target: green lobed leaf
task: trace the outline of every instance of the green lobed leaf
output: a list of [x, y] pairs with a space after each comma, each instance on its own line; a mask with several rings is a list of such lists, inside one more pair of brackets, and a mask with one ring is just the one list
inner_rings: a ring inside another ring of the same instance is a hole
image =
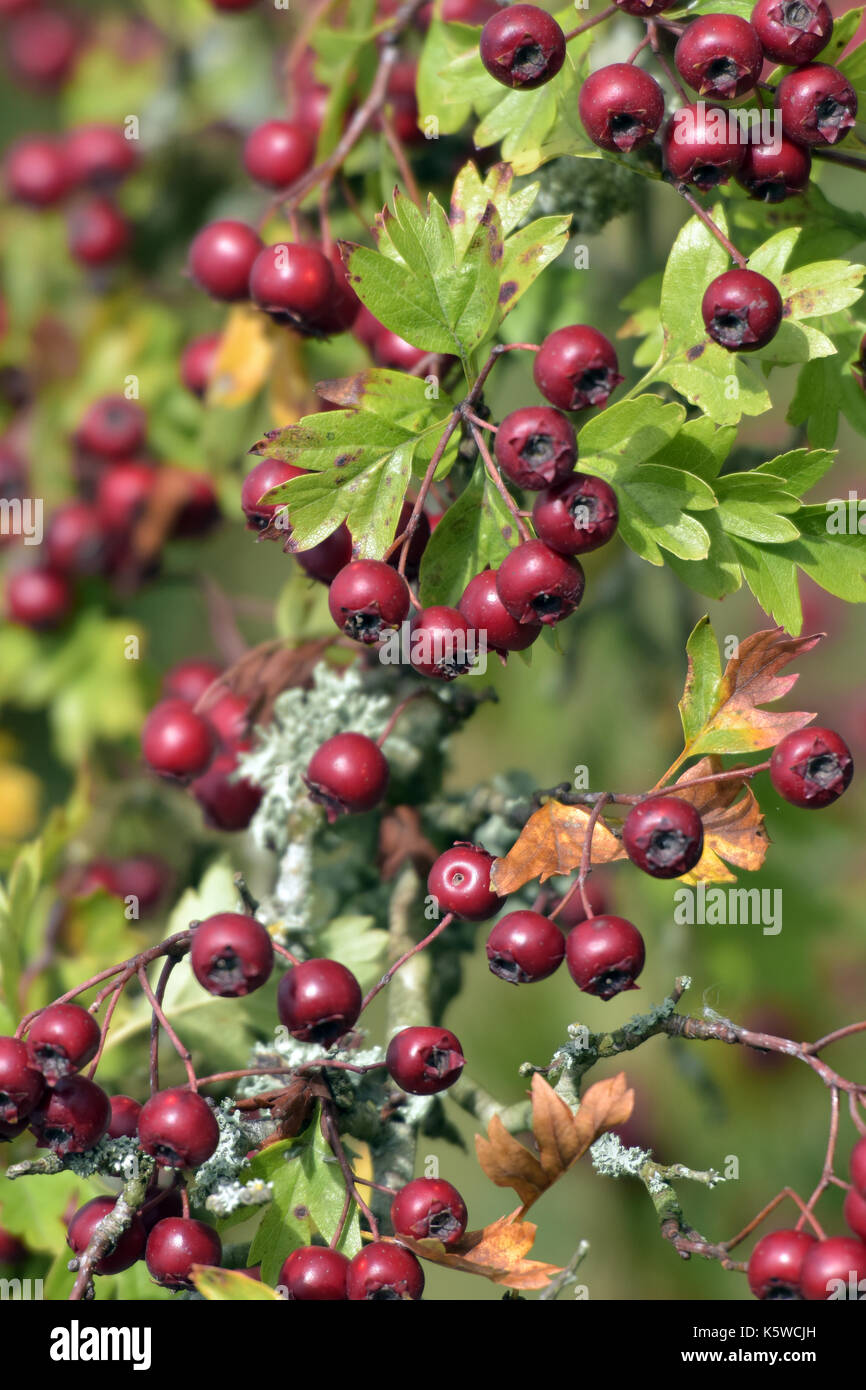
[[420, 598], [423, 605], [440, 603], [454, 605], [458, 602], [468, 582], [486, 567], [496, 568], [518, 541], [512, 516], [479, 462], [468, 485], [442, 518], [433, 532], [422, 559], [420, 574]]
[[715, 708], [718, 699], [722, 673], [719, 647], [708, 617], [704, 616], [693, 629], [686, 646], [688, 665], [684, 694], [678, 705], [686, 745], [691, 744], [708, 721]]

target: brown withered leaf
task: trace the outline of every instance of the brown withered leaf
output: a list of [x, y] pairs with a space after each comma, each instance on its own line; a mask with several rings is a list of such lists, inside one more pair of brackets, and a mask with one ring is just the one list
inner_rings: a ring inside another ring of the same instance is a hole
[[535, 1073], [532, 1080], [532, 1127], [538, 1150], [538, 1158], [510, 1134], [496, 1115], [490, 1121], [487, 1140], [476, 1134], [475, 1141], [479, 1163], [485, 1173], [496, 1185], [510, 1187], [518, 1194], [524, 1212], [585, 1153], [601, 1134], [628, 1121], [634, 1105], [634, 1092], [628, 1088], [624, 1072], [595, 1084], [586, 1091], [576, 1113], [560, 1098], [542, 1075]]
[[689, 787], [691, 781], [723, 770], [719, 758], [704, 758], [688, 769], [671, 789], [678, 796], [694, 805], [702, 817], [704, 828], [704, 850], [698, 864], [679, 881], [686, 883], [709, 882], [735, 882], [737, 877], [727, 869], [724, 860], [741, 869], [756, 870], [762, 866], [770, 842], [759, 805], [749, 784], [728, 780]]
[[432, 1239], [417, 1241], [402, 1236], [399, 1241], [419, 1256], [435, 1264], [484, 1277], [501, 1286], [515, 1289], [532, 1290], [544, 1288], [561, 1271], [559, 1267], [526, 1258], [534, 1243], [537, 1227], [532, 1223], [515, 1219], [520, 1215], [517, 1211], [499, 1219], [481, 1230], [467, 1232], [457, 1244], [446, 1248], [440, 1241]]
[[[516, 842], [504, 858], [496, 860], [491, 871], [491, 884], [499, 894], [506, 895], [515, 891], [528, 881], [537, 878], [542, 882], [555, 875], [567, 875], [579, 867], [590, 813], [586, 808], [568, 806], [551, 799], [529, 818]], [[594, 828], [591, 861], [593, 865], [609, 863], [626, 857], [620, 841], [599, 820]]]
[[309, 686], [314, 668], [332, 644], [332, 638], [322, 638], [301, 643], [294, 647], [287, 647], [281, 638], [265, 642], [247, 652], [215, 681], [201, 697], [196, 706], [197, 711], [204, 713], [227, 691], [248, 699], [250, 703], [250, 722], [266, 722], [272, 711], [275, 699], [283, 690]]
[[382, 817], [379, 828], [378, 857], [377, 861], [380, 875], [384, 882], [391, 881], [407, 861], [411, 862], [421, 877], [425, 878], [438, 855], [437, 849], [423, 833], [419, 814], [412, 806], [400, 805], [390, 809]]

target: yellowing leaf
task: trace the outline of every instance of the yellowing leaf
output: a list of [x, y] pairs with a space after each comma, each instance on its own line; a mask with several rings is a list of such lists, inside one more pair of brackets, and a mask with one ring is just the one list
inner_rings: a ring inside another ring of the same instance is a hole
[[507, 1131], [498, 1116], [494, 1115], [489, 1123], [487, 1140], [479, 1135], [475, 1136], [476, 1150], [480, 1165], [487, 1176], [498, 1186], [512, 1188], [520, 1198], [524, 1208], [528, 1208], [547, 1188], [551, 1181], [539, 1160]]
[[318, 404], [313, 394], [299, 336], [289, 331], [283, 331], [277, 340], [273, 358], [269, 404], [274, 425], [279, 428], [295, 424], [304, 416], [317, 408]]
[[482, 1230], [467, 1232], [457, 1244], [446, 1248], [441, 1241], [430, 1239], [415, 1241], [401, 1236], [400, 1242], [422, 1258], [444, 1267], [482, 1276], [501, 1286], [517, 1289], [531, 1290], [543, 1288], [561, 1271], [557, 1266], [527, 1259], [526, 1255], [533, 1246], [537, 1228], [534, 1224], [516, 1219], [519, 1211], [500, 1218]]
[[[491, 872], [491, 882], [498, 893], [505, 895], [513, 892], [527, 882], [538, 877], [542, 882], [554, 875], [566, 875], [579, 867], [590, 814], [584, 807], [571, 807], [551, 799], [530, 817], [515, 844], [505, 857], [496, 861]], [[591, 859], [592, 864], [607, 863], [626, 857], [621, 842], [599, 821], [594, 828]]]
[[193, 1265], [192, 1280], [197, 1290], [209, 1301], [283, 1301], [275, 1290], [239, 1271], [200, 1265]]
[[698, 864], [680, 880], [685, 883], [737, 881], [722, 861], [726, 861], [742, 869], [757, 870], [763, 862], [769, 845], [769, 837], [764, 826], [764, 817], [749, 785], [730, 780], [690, 787], [690, 781], [722, 770], [720, 760], [716, 758], [704, 758], [685, 772], [672, 789], [678, 796], [692, 804], [701, 813], [704, 829], [704, 849]]
[[270, 374], [274, 353], [274, 337], [269, 323], [264, 314], [244, 305], [235, 307], [230, 311], [222, 337], [207, 395], [207, 405], [230, 408], [246, 404], [259, 392]]

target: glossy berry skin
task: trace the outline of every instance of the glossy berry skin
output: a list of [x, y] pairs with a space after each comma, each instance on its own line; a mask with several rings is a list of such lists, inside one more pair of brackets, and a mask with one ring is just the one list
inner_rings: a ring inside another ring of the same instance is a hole
[[412, 620], [411, 631], [410, 662], [414, 670], [427, 677], [449, 681], [468, 671], [472, 666], [473, 651], [468, 623], [459, 610], [446, 605], [433, 605], [416, 613]]
[[293, 1251], [284, 1263], [277, 1284], [287, 1289], [287, 1299], [297, 1301], [346, 1301], [348, 1297], [346, 1289], [350, 1261], [339, 1251], [320, 1246], [307, 1246]]
[[274, 458], [265, 458], [256, 464], [244, 480], [241, 490], [241, 506], [247, 521], [247, 529], [259, 531], [267, 527], [281, 508], [278, 503], [265, 503], [260, 500], [272, 489], [305, 474], [306, 470]]
[[511, 481], [521, 488], [537, 491], [570, 476], [577, 457], [577, 444], [571, 423], [560, 411], [547, 407], [525, 407], [508, 414], [497, 429], [494, 452], [501, 469]]
[[807, 809], [821, 809], [838, 799], [848, 787], [853, 777], [854, 766], [850, 751], [842, 738], [830, 729], [810, 727], [787, 734], [775, 748], [770, 758], [770, 777], [776, 791], [787, 801], [796, 806]]
[[270, 314], [288, 318], [298, 327], [310, 327], [325, 310], [334, 290], [334, 275], [330, 261], [317, 248], [301, 243], [282, 242], [264, 248], [257, 257], [250, 273], [249, 286], [250, 296], [259, 307]]
[[196, 713], [181, 700], [161, 700], [151, 711], [144, 723], [142, 735], [142, 751], [145, 761], [160, 775], [184, 780], [194, 777], [203, 772], [211, 761], [215, 745], [214, 731], [208, 721]]
[[503, 916], [493, 928], [487, 942], [486, 951], [491, 972], [507, 982], [517, 984], [538, 982], [554, 973], [561, 965], [565, 952], [565, 938], [554, 922], [534, 911], [518, 910]]
[[153, 1157], [159, 1167], [194, 1168], [205, 1162], [215, 1151], [219, 1138], [219, 1128], [213, 1112], [205, 1099], [195, 1093], [177, 1087], [154, 1093], [143, 1105], [138, 1122], [139, 1142], [144, 1151]]
[[10, 199], [37, 208], [51, 207], [63, 199], [69, 188], [68, 173], [62, 147], [59, 142], [48, 137], [33, 135], [19, 140], [8, 152], [5, 163], [5, 184]]
[[[580, 892], [575, 892], [563, 908], [556, 913], [556, 919], [560, 927], [567, 932], [580, 923], [588, 919]], [[603, 886], [597, 881], [594, 875], [585, 882], [584, 889], [590, 908], [590, 915], [607, 915], [608, 907], [608, 897]]]
[[273, 968], [274, 956], [272, 941], [265, 927], [253, 917], [235, 912], [223, 912], [206, 919], [195, 926], [189, 960], [196, 979], [211, 994], [222, 997], [241, 997], [259, 988], [268, 980]]
[[803, 191], [808, 185], [811, 169], [811, 156], [808, 148], [782, 136], [779, 149], [772, 144], [755, 143], [747, 146], [744, 160], [737, 174], [737, 180], [754, 198], [772, 204], [778, 203]]
[[509, 652], [525, 650], [535, 642], [542, 630], [542, 624], [538, 622], [520, 623], [507, 611], [497, 592], [497, 570], [485, 570], [469, 582], [458, 604], [458, 609], [471, 629], [483, 636], [488, 650], [493, 650], [504, 655]]
[[447, 1247], [455, 1245], [465, 1233], [467, 1222], [467, 1210], [461, 1194], [451, 1183], [439, 1178], [418, 1178], [405, 1185], [395, 1196], [391, 1209], [391, 1220], [395, 1236], [404, 1236], [415, 1240], [432, 1239], [439, 1240]]
[[570, 615], [579, 605], [584, 591], [584, 573], [578, 561], [564, 556], [548, 547], [541, 539], [524, 542], [509, 553], [500, 566], [497, 576], [497, 591], [506, 610], [518, 621], [554, 625]]
[[539, 87], [553, 78], [561, 70], [566, 54], [565, 36], [559, 25], [547, 12], [529, 4], [514, 4], [506, 7], [487, 21], [480, 36], [480, 57], [487, 71], [498, 81], [507, 86], [524, 90]]
[[854, 125], [858, 107], [858, 98], [854, 89], [841, 72], [829, 65], [814, 63], [788, 73], [776, 88], [776, 106], [780, 110], [783, 132], [788, 138], [810, 146], [834, 145], [843, 139]]
[[297, 180], [311, 165], [315, 151], [315, 143], [308, 129], [296, 122], [271, 119], [254, 129], [246, 139], [243, 152], [244, 168], [251, 178], [266, 187], [274, 189], [286, 188]]
[[61, 625], [72, 609], [73, 594], [67, 579], [63, 574], [49, 568], [31, 568], [8, 575], [5, 591], [5, 607], [8, 620], [36, 631], [49, 631]]
[[247, 828], [262, 800], [262, 789], [246, 778], [238, 776], [238, 758], [234, 751], [222, 751], [217, 754], [206, 771], [191, 782], [191, 791], [202, 810], [206, 823], [216, 831], [237, 832]]
[[632, 807], [623, 825], [622, 841], [630, 860], [650, 876], [666, 879], [678, 877], [688, 872], [700, 859], [703, 849], [703, 825], [698, 811], [688, 802], [676, 796], [662, 795], [648, 798]]
[[387, 789], [389, 773], [387, 760], [378, 745], [367, 736], [352, 732], [344, 732], [326, 741], [313, 755], [304, 778], [312, 799], [325, 806], [331, 821], [341, 814], [369, 811], [381, 802]]
[[666, 172], [671, 179], [679, 183], [693, 184], [701, 191], [707, 191], [724, 184], [736, 173], [744, 159], [745, 144], [728, 131], [728, 112], [716, 107], [707, 107], [700, 103], [682, 107], [672, 116], [664, 128], [662, 146]]
[[850, 1230], [858, 1239], [866, 1241], [866, 1200], [855, 1189], [850, 1189], [846, 1195], [843, 1207], [843, 1213], [844, 1219]]
[[[114, 1245], [95, 1265], [94, 1272], [101, 1275], [114, 1275], [128, 1269], [143, 1256], [147, 1237], [144, 1225], [140, 1217], [136, 1214]], [[72, 1217], [67, 1230], [67, 1243], [75, 1255], [83, 1256], [98, 1223], [115, 1209], [115, 1198], [106, 1196], [97, 1197], [86, 1203]]]
[[699, 16], [690, 22], [678, 42], [675, 51], [675, 64], [684, 82], [698, 92], [700, 96], [731, 100], [752, 90], [760, 75], [764, 60], [764, 53], [757, 33], [749, 22], [733, 14]]
[[347, 1296], [350, 1301], [372, 1301], [419, 1300], [423, 1292], [425, 1277], [420, 1263], [411, 1251], [391, 1241], [374, 1241], [363, 1248], [350, 1262], [347, 1278]]
[[589, 137], [600, 148], [613, 152], [627, 153], [648, 143], [662, 124], [665, 112], [664, 93], [656, 80], [642, 69], [627, 63], [613, 63], [594, 72], [583, 82], [579, 95], [579, 116]]
[[569, 479], [540, 493], [533, 507], [533, 524], [540, 540], [553, 550], [566, 555], [583, 554], [607, 544], [616, 531], [618, 523], [618, 504], [615, 492], [603, 479], [575, 472]]
[[64, 153], [71, 179], [78, 186], [100, 191], [112, 188], [131, 173], [137, 162], [137, 141], [126, 138], [120, 127], [104, 124], [78, 126], [69, 132], [64, 141]]
[[172, 1289], [190, 1289], [194, 1287], [190, 1278], [193, 1265], [219, 1266], [222, 1256], [221, 1239], [213, 1228], [200, 1221], [178, 1217], [166, 1217], [154, 1224], [147, 1239], [145, 1262], [149, 1273], [156, 1283]]
[[747, 1274], [750, 1289], [755, 1298], [762, 1300], [801, 1300], [800, 1276], [804, 1259], [817, 1242], [810, 1232], [785, 1229], [771, 1232], [758, 1241], [749, 1259]]
[[25, 1043], [12, 1037], [2, 1036], [0, 1040], [0, 1125], [14, 1125], [24, 1120], [36, 1106], [43, 1094], [45, 1084], [43, 1075], [32, 1063]]
[[27, 1049], [33, 1066], [41, 1071], [47, 1083], [52, 1085], [61, 1078], [79, 1070], [96, 1055], [101, 1036], [100, 1027], [93, 1015], [79, 1005], [67, 1003], [51, 1005], [39, 1014], [28, 1030]]
[[180, 364], [180, 375], [182, 383], [191, 393], [199, 398], [203, 398], [206, 394], [214, 374], [222, 339], [220, 334], [205, 334], [195, 338], [188, 343], [182, 354]]
[[97, 400], [86, 412], [76, 432], [76, 438], [80, 447], [88, 452], [110, 460], [130, 458], [144, 443], [147, 421], [146, 414], [139, 404], [122, 396], [108, 396]]
[[127, 250], [130, 240], [130, 225], [110, 198], [103, 197], [93, 197], [71, 209], [67, 221], [67, 238], [69, 250], [74, 260], [85, 266], [94, 267], [105, 265], [115, 261]]
[[801, 1290], [804, 1298], [809, 1301], [850, 1301], [862, 1299], [866, 1278], [866, 1243], [853, 1237], [831, 1237], [817, 1242], [806, 1255], [801, 1270]]
[[452, 913], [466, 921], [485, 921], [498, 911], [504, 900], [490, 888], [490, 870], [495, 858], [479, 845], [460, 842], [444, 852], [435, 861], [428, 876], [427, 892], [437, 899], [440, 914]]
[[829, 6], [822, 0], [759, 0], [752, 11], [751, 20], [767, 58], [786, 66], [798, 66], [812, 61], [826, 46], [832, 34], [833, 21]]
[[167, 672], [162, 683], [162, 697], [182, 700], [191, 705], [195, 705], [222, 673], [222, 668], [214, 662], [204, 659], [191, 658], [176, 665]]
[[30, 1126], [36, 1136], [38, 1146], [50, 1148], [59, 1155], [84, 1152], [95, 1146], [107, 1131], [111, 1116], [109, 1098], [99, 1085], [76, 1073], [60, 1079], [43, 1097], [30, 1116]]
[[852, 1151], [849, 1168], [851, 1181], [855, 1190], [866, 1199], [866, 1136], [862, 1136], [857, 1142]]
[[352, 559], [352, 539], [347, 527], [343, 522], [332, 535], [309, 550], [294, 552], [297, 562], [309, 577], [323, 583], [330, 585], [339, 573]]
[[632, 923], [618, 916], [605, 915], [590, 917], [572, 928], [566, 940], [566, 963], [572, 978], [581, 990], [607, 1001], [620, 992], [637, 988], [634, 982], [642, 970], [645, 959], [645, 948], [642, 936]]
[[110, 1097], [111, 1118], [107, 1132], [107, 1137], [111, 1138], [128, 1137], [137, 1137], [138, 1131], [138, 1120], [142, 1107], [141, 1103], [130, 1097], [123, 1095]]
[[616, 352], [606, 337], [588, 325], [573, 325], [556, 330], [545, 338], [535, 358], [533, 373], [535, 383], [542, 395], [552, 404], [563, 410], [581, 410], [605, 405], [611, 393], [623, 379], [619, 373]]
[[277, 995], [277, 1009], [280, 1020], [292, 1035], [302, 1041], [316, 1043], [325, 1049], [353, 1027], [360, 1013], [362, 1001], [361, 989], [355, 976], [339, 962], [327, 959], [312, 959], [290, 968], [280, 980]]
[[242, 301], [249, 297], [249, 280], [253, 265], [263, 246], [261, 238], [248, 224], [233, 219], [223, 219], [208, 224], [199, 231], [190, 247], [188, 265], [190, 275], [212, 298], [226, 302]]
[[[350, 282], [347, 269], [340, 253], [339, 246], [335, 243], [328, 254], [321, 250], [326, 255], [331, 267], [333, 278], [333, 286], [331, 295], [316, 319], [315, 326], [317, 333], [327, 337], [350, 330], [358, 314], [361, 304]], [[331, 408], [338, 408], [332, 404]]]
[[441, 375], [447, 365], [452, 359], [447, 356], [432, 356], [426, 350], [417, 348], [399, 335], [380, 325], [372, 336], [370, 347], [374, 359], [379, 366], [412, 373], [425, 358], [430, 358], [428, 375]]
[[46, 557], [52, 570], [69, 575], [93, 574], [100, 571], [105, 557], [105, 535], [95, 506], [85, 501], [71, 501], [58, 508], [49, 519], [45, 534]]
[[460, 1043], [453, 1033], [443, 1028], [419, 1026], [404, 1028], [391, 1039], [386, 1054], [386, 1066], [391, 1077], [400, 1088], [410, 1094], [427, 1095], [438, 1093], [450, 1087], [458, 1078], [465, 1064]]
[[728, 351], [756, 351], [772, 340], [779, 328], [783, 313], [783, 304], [778, 289], [768, 278], [753, 271], [738, 268], [723, 273], [711, 282], [704, 294], [701, 309], [704, 324], [711, 338]]
[[351, 562], [337, 575], [330, 587], [328, 599], [331, 616], [339, 629], [355, 640], [368, 644], [377, 642], [385, 630], [398, 628], [408, 615], [410, 600], [408, 586], [400, 574], [391, 566], [380, 560], [361, 559]]
[[204, 714], [215, 730], [224, 749], [236, 751], [244, 742], [247, 734], [250, 718], [250, 703], [248, 698], [221, 687], [217, 699], [208, 701]]

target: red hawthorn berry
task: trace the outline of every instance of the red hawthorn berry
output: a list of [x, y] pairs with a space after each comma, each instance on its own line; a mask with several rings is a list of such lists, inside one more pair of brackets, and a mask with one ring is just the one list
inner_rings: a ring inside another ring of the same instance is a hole
[[137, 141], [127, 138], [119, 127], [105, 124], [90, 124], [74, 128], [64, 138], [64, 152], [71, 180], [78, 186], [100, 191], [114, 187], [131, 173], [138, 162]]
[[398, 628], [407, 617], [410, 605], [409, 589], [405, 581], [392, 566], [381, 560], [360, 559], [351, 562], [336, 576], [329, 590], [329, 610], [337, 627], [355, 640], [368, 644], [378, 642], [385, 630]]
[[854, 127], [858, 109], [857, 93], [839, 69], [824, 64], [813, 63], [794, 70], [783, 77], [776, 90], [776, 104], [781, 114], [783, 132], [789, 139], [811, 146], [835, 145]]
[[571, 930], [566, 940], [566, 961], [569, 972], [580, 989], [607, 1001], [620, 992], [637, 988], [634, 982], [642, 970], [645, 959], [645, 948], [642, 936], [630, 921], [616, 916], [602, 915], [585, 919]]
[[293, 1251], [283, 1264], [279, 1277], [278, 1284], [286, 1289], [288, 1300], [309, 1301], [346, 1301], [348, 1297], [346, 1289], [349, 1259], [340, 1252], [323, 1246], [307, 1246]]
[[853, 1234], [861, 1240], [866, 1241], [866, 1200], [853, 1188], [847, 1192], [843, 1207], [843, 1215], [846, 1223]]
[[74, 600], [73, 591], [65, 575], [49, 568], [32, 568], [16, 572], [7, 576], [5, 592], [5, 607], [8, 620], [37, 631], [49, 631], [61, 625], [70, 613]]
[[307, 550], [301, 551], [292, 551], [300, 567], [314, 580], [330, 585], [339, 573], [352, 559], [352, 538], [344, 522], [336, 530], [323, 541]]
[[131, 235], [129, 224], [111, 199], [104, 197], [93, 197], [71, 208], [67, 221], [68, 246], [73, 259], [86, 266], [102, 266], [118, 259], [128, 248]]
[[704, 294], [701, 309], [704, 324], [711, 338], [729, 351], [756, 351], [772, 340], [779, 328], [783, 315], [783, 304], [778, 289], [768, 278], [756, 272], [738, 268], [723, 273], [711, 282]]
[[542, 630], [543, 624], [539, 622], [519, 622], [508, 612], [499, 596], [497, 586], [498, 570], [485, 570], [469, 582], [458, 604], [458, 609], [468, 623], [469, 628], [482, 635], [488, 649], [505, 655], [510, 652], [525, 650], [535, 642]]
[[540, 540], [531, 540], [523, 542], [508, 554], [497, 572], [497, 593], [508, 613], [519, 622], [554, 625], [570, 615], [579, 605], [584, 591], [584, 573], [578, 561], [554, 551]]
[[7, 193], [11, 199], [38, 208], [53, 206], [63, 199], [69, 188], [68, 170], [61, 143], [54, 138], [34, 135], [23, 137], [11, 147], [6, 157], [4, 174]]
[[606, 337], [588, 325], [573, 325], [556, 330], [545, 338], [535, 358], [533, 373], [536, 386], [549, 402], [563, 410], [579, 410], [604, 406], [613, 390], [624, 379], [619, 373], [616, 351]]
[[208, 769], [191, 783], [191, 791], [202, 810], [206, 823], [216, 831], [237, 832], [248, 827], [262, 800], [262, 789], [246, 778], [238, 775], [239, 767], [237, 751], [225, 751], [217, 753]]
[[577, 445], [573, 428], [569, 420], [559, 411], [550, 407], [523, 407], [507, 415], [498, 428], [495, 438], [494, 452], [501, 469], [512, 482], [524, 489], [538, 491], [568, 477], [573, 471], [577, 456]]
[[682, 107], [671, 117], [664, 129], [662, 144], [666, 172], [675, 182], [692, 183], [702, 192], [724, 184], [737, 172], [744, 160], [746, 147], [727, 110], [706, 105], [702, 102]]
[[354, 732], [342, 732], [323, 743], [310, 760], [304, 780], [308, 788], [311, 799], [325, 806], [330, 822], [341, 814], [369, 811], [381, 802], [387, 790], [389, 775], [388, 763], [380, 747], [370, 737]]
[[675, 64], [683, 80], [703, 97], [712, 96], [728, 101], [753, 90], [762, 70], [764, 54], [757, 32], [747, 20], [732, 14], [716, 14], [697, 17], [688, 24], [675, 49]]
[[852, 1151], [849, 1170], [852, 1183], [854, 1188], [861, 1196], [866, 1197], [866, 1136], [862, 1136], [857, 1142]]
[[436, 898], [442, 914], [453, 913], [464, 920], [477, 921], [487, 920], [498, 911], [504, 900], [494, 892], [490, 885], [490, 871], [495, 858], [480, 846], [460, 841], [441, 854], [432, 865], [427, 882], [428, 893]]
[[510, 4], [486, 21], [480, 37], [480, 57], [487, 71], [498, 81], [507, 86], [524, 90], [538, 87], [551, 80], [562, 68], [566, 52], [565, 36], [559, 25], [549, 13], [531, 4]]
[[132, 1098], [124, 1095], [110, 1097], [111, 1117], [107, 1134], [108, 1138], [137, 1137], [138, 1129], [138, 1117], [142, 1108], [141, 1104]]
[[808, 727], [786, 735], [775, 748], [770, 758], [770, 778], [777, 792], [791, 804], [808, 809], [820, 809], [837, 800], [849, 786], [853, 776], [854, 766], [850, 750], [838, 734], [826, 728]]
[[[191, 1274], [194, 1265], [219, 1266], [222, 1256], [221, 1238], [213, 1228], [200, 1221], [179, 1217], [164, 1217], [153, 1226], [148, 1236], [145, 1254], [145, 1260], [148, 1271], [156, 1283], [172, 1289], [192, 1289]], [[228, 8], [224, 0], [220, 0], [220, 8]]]
[[292, 184], [311, 167], [315, 151], [315, 142], [308, 128], [296, 122], [281, 120], [270, 120], [256, 127], [246, 139], [243, 152], [243, 162], [247, 173], [260, 184], [273, 189], [283, 189]]
[[650, 797], [633, 806], [623, 824], [622, 843], [631, 861], [651, 876], [666, 879], [679, 877], [690, 871], [698, 862], [703, 850], [704, 834], [701, 816], [692, 804], [677, 796], [664, 794]]
[[219, 1126], [212, 1110], [202, 1095], [180, 1088], [171, 1088], [154, 1094], [143, 1105], [138, 1121], [139, 1142], [143, 1150], [152, 1157], [160, 1167], [193, 1168], [200, 1166], [215, 1152], [219, 1139]]
[[400, 1088], [410, 1094], [427, 1095], [438, 1093], [450, 1087], [459, 1077], [465, 1064], [460, 1043], [453, 1033], [443, 1028], [418, 1026], [404, 1028], [391, 1039], [386, 1054], [386, 1065], [390, 1076]]
[[223, 912], [206, 919], [195, 926], [190, 953], [190, 963], [196, 979], [209, 993], [223, 997], [238, 997], [246, 995], [259, 988], [267, 981], [273, 969], [274, 953], [271, 938], [264, 926], [254, 918], [237, 912]]
[[859, 1301], [862, 1297], [866, 1279], [866, 1242], [849, 1237], [831, 1237], [817, 1242], [806, 1254], [801, 1268], [800, 1283], [804, 1299], [811, 1301]]
[[[140, 1259], [144, 1253], [147, 1236], [142, 1219], [136, 1214], [117, 1240], [95, 1265], [94, 1272], [100, 1275], [113, 1275], [128, 1269]], [[67, 1244], [77, 1257], [84, 1254], [98, 1224], [115, 1209], [115, 1197], [94, 1197], [77, 1210], [69, 1223], [67, 1231]]]
[[816, 1243], [815, 1237], [808, 1232], [788, 1229], [769, 1232], [756, 1245], [749, 1260], [747, 1273], [751, 1293], [759, 1300], [801, 1300], [800, 1277], [805, 1257]]
[[589, 137], [599, 147], [612, 152], [627, 153], [650, 142], [664, 120], [665, 102], [663, 90], [651, 75], [633, 64], [613, 63], [595, 71], [582, 84], [579, 95], [579, 115]]
[[145, 761], [162, 776], [188, 779], [203, 773], [214, 755], [215, 733], [209, 721], [194, 712], [185, 702], [175, 699], [162, 700], [153, 708], [145, 721], [142, 733], [142, 751]]
[[493, 928], [488, 938], [486, 949], [490, 971], [507, 982], [515, 984], [538, 982], [553, 974], [561, 965], [565, 952], [565, 939], [562, 932], [556, 924], [540, 914], [529, 910], [517, 910], [502, 917]]
[[788, 66], [798, 66], [811, 61], [829, 42], [833, 29], [833, 19], [828, 5], [822, 0], [759, 0], [752, 11], [751, 22], [756, 30], [765, 55], [770, 60]]
[[48, 1089], [30, 1116], [29, 1124], [36, 1138], [38, 1147], [46, 1147], [61, 1155], [84, 1152], [94, 1147], [107, 1131], [111, 1116], [109, 1098], [99, 1086], [75, 1072], [59, 1079], [53, 1087]]
[[808, 186], [811, 168], [811, 157], [809, 149], [783, 136], [779, 144], [752, 143], [747, 146], [744, 160], [737, 174], [737, 180], [754, 198], [774, 204], [800, 193]]
[[[257, 531], [266, 529], [284, 504], [266, 503], [261, 500], [268, 492], [292, 479], [306, 474], [307, 470], [275, 458], [264, 458], [252, 468], [245, 478], [241, 490], [241, 506], [247, 521], [247, 529]], [[285, 534], [290, 534], [287, 526]]]
[[539, 493], [533, 508], [533, 524], [539, 539], [552, 549], [566, 555], [587, 553], [608, 543], [615, 533], [618, 525], [618, 502], [613, 490], [603, 479], [575, 472], [570, 478]]
[[38, 1015], [28, 1030], [27, 1049], [32, 1065], [40, 1071], [49, 1085], [53, 1085], [61, 1078], [79, 1070], [96, 1055], [101, 1037], [100, 1027], [93, 1015], [80, 1006], [72, 1003], [50, 1005]]
[[261, 309], [279, 319], [285, 319], [302, 331], [309, 331], [325, 312], [334, 293], [334, 274], [331, 262], [319, 249], [302, 243], [281, 242], [264, 247], [257, 257], [250, 272], [249, 285], [250, 296]]
[[347, 1296], [350, 1301], [374, 1301], [419, 1300], [426, 1280], [420, 1263], [411, 1251], [393, 1242], [382, 1240], [372, 1242], [363, 1248], [350, 1262], [347, 1277]]
[[204, 334], [192, 339], [184, 349], [180, 362], [180, 375], [182, 383], [192, 394], [200, 398], [205, 396], [215, 372], [215, 368], [222, 341], [221, 334]]
[[411, 625], [410, 661], [414, 670], [428, 677], [450, 681], [470, 670], [475, 652], [468, 623], [460, 610], [444, 605], [434, 605], [415, 613]]
[[391, 1207], [391, 1221], [396, 1237], [404, 1236], [413, 1240], [433, 1239], [441, 1241], [446, 1247], [455, 1245], [464, 1235], [467, 1224], [467, 1208], [461, 1195], [452, 1184], [442, 1179], [422, 1177], [409, 1182], [396, 1194]]
[[45, 1080], [42, 1073], [33, 1063], [26, 1044], [18, 1039], [0, 1035], [0, 1125], [14, 1125], [25, 1121], [42, 1097], [45, 1087]]
[[327, 1048], [353, 1028], [361, 1012], [362, 994], [357, 979], [345, 966], [334, 960], [315, 958], [289, 968], [280, 980], [277, 992], [277, 1010], [281, 1022], [295, 1038]]
[[236, 220], [224, 219], [207, 224], [199, 231], [191, 244], [189, 254], [189, 273], [196, 283], [214, 299], [230, 302], [248, 299], [250, 274], [263, 245], [258, 233], [247, 224]]

